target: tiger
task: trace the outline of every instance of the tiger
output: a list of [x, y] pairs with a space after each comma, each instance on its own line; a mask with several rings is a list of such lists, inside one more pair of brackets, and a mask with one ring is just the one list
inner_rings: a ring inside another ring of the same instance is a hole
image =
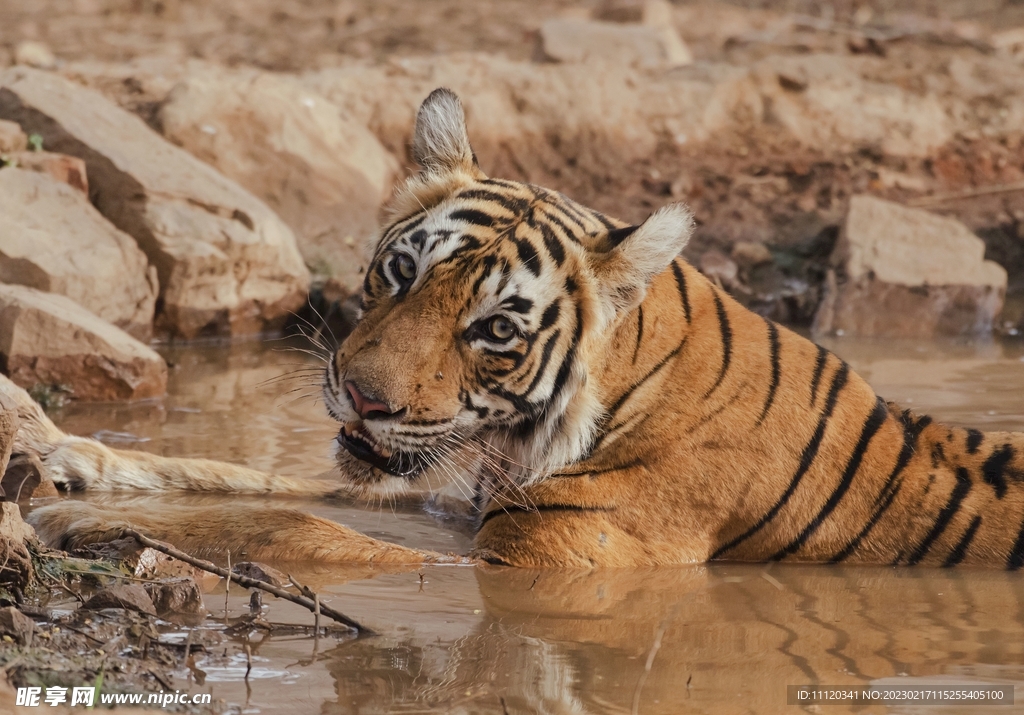
[[[476, 536], [467, 560], [516, 567], [640, 567], [728, 560], [1020, 568], [1024, 561], [1024, 434], [948, 427], [883, 400], [846, 362], [814, 342], [747, 309], [680, 257], [696, 226], [691, 212], [678, 202], [658, 209], [640, 224], [630, 225], [540, 186], [486, 176], [470, 144], [463, 107], [455, 93], [441, 87], [428, 96], [417, 111], [411, 149], [420, 170], [395, 192], [371, 251], [361, 291], [359, 321], [331, 358], [322, 378], [328, 414], [341, 425], [335, 443], [341, 490], [348, 494], [407, 494], [429, 475], [452, 475], [470, 482]], [[384, 544], [298, 510], [281, 509], [258, 516], [221, 507], [154, 514], [74, 503], [38, 509], [32, 521], [48, 539], [63, 545], [110, 537], [129, 523], [162, 539], [210, 550], [229, 548], [276, 558], [417, 563], [445, 556]], [[43, 455], [57, 482], [77, 488], [186, 488], [276, 494], [303, 490], [292, 482], [204, 465], [192, 474], [188, 460], [147, 461], [145, 478], [132, 477], [131, 456], [82, 457]]]

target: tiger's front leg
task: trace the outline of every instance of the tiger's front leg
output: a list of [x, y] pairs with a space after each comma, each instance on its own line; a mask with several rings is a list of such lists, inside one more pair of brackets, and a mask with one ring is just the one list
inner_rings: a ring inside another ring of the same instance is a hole
[[37, 456], [47, 477], [60, 488], [70, 491], [95, 491], [136, 490], [153, 492], [179, 490], [243, 494], [310, 496], [361, 497], [361, 492], [345, 484], [335, 484], [319, 480], [281, 477], [234, 464], [204, 459], [166, 457], [139, 451], [114, 449], [96, 440], [67, 434], [57, 427], [25, 390], [0, 373], [0, 395], [5, 396], [17, 411], [19, 425], [12, 451]]
[[411, 564], [467, 562], [465, 558], [398, 546], [369, 537], [335, 522], [292, 509], [276, 508], [240, 508], [227, 506], [193, 507], [169, 506], [156, 513], [143, 513], [128, 507], [103, 507], [80, 501], [65, 501], [34, 510], [27, 519], [50, 547], [72, 550], [88, 544], [113, 540], [122, 537], [128, 527], [154, 539], [166, 541], [191, 554], [208, 558], [222, 557], [225, 553], [244, 554], [247, 559], [278, 561], [312, 561], [329, 564]]

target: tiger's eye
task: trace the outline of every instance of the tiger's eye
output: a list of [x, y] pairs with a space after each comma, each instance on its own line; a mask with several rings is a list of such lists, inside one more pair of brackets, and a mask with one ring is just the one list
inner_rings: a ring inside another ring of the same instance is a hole
[[515, 335], [515, 328], [507, 319], [499, 316], [492, 319], [488, 322], [487, 329], [490, 337], [498, 341], [504, 342], [509, 340]]
[[416, 277], [416, 265], [412, 258], [404, 254], [400, 254], [395, 257], [393, 265], [396, 273], [402, 280], [411, 281]]

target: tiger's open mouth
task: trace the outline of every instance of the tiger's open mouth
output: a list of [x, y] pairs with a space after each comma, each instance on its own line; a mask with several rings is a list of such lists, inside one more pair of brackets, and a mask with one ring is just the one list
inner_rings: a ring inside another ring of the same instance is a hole
[[415, 454], [391, 451], [381, 445], [366, 431], [362, 422], [357, 420], [344, 424], [336, 439], [352, 456], [384, 472], [397, 477], [410, 478], [417, 476], [422, 470], [422, 464]]

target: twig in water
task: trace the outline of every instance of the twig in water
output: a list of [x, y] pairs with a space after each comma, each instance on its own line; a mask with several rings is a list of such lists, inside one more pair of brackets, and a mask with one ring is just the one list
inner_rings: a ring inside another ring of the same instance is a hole
[[71, 631], [79, 634], [101, 645], [106, 643], [106, 641], [95, 637], [84, 631], [75, 627], [71, 626], [67, 624], [62, 624], [61, 627]]
[[[131, 528], [125, 528], [122, 533], [133, 538], [143, 545], [168, 555], [202, 570], [231, 580], [245, 588], [256, 588], [297, 604], [312, 612], [316, 609], [311, 596], [306, 596], [313, 593], [308, 587], [295, 585], [304, 595], [298, 596], [273, 585], [247, 577], [235, 574], [204, 560], [195, 558], [179, 550], [149, 538]], [[377, 635], [374, 631], [360, 624], [356, 621], [329, 607], [321, 604], [320, 611], [330, 618], [349, 627], [360, 635]]]
[[262, 599], [260, 591], [256, 590], [251, 592], [249, 605], [250, 615], [254, 617], [259, 617], [262, 612]]
[[770, 583], [777, 589], [781, 591], [785, 589], [784, 585], [778, 580], [772, 576], [766, 570], [761, 573], [761, 575], [764, 579]]
[[661, 646], [661, 642], [667, 626], [666, 622], [662, 622], [658, 628], [646, 661], [644, 670], [639, 679], [634, 694], [632, 706], [632, 715], [638, 715], [641, 692], [647, 678], [651, 671], [655, 657]]
[[173, 686], [169, 681], [160, 674], [155, 671], [151, 669], [146, 670], [154, 679], [158, 681], [165, 690], [171, 690]]
[[[226, 577], [225, 582], [225, 600], [224, 613], [225, 623], [227, 623], [228, 619], [230, 585], [231, 579]], [[231, 563], [231, 557], [230, 550], [227, 550], [227, 570], [230, 575], [232, 570]]]
[[320, 602], [318, 594], [314, 593], [314, 626], [317, 638], [319, 637], [320, 631]]

